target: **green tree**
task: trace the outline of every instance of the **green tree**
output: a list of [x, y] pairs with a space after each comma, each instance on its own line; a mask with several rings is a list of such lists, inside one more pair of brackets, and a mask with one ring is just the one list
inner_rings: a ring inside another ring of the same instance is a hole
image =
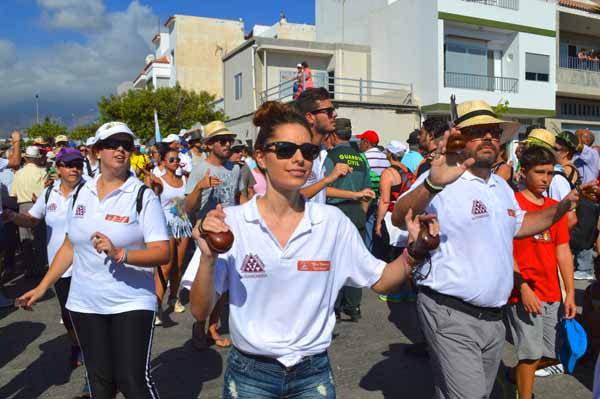
[[46, 139], [52, 138], [61, 135], [67, 135], [67, 128], [50, 119], [49, 117], [46, 117], [43, 122], [39, 124], [35, 123], [29, 128], [27, 130], [27, 134], [30, 139], [35, 137], [40, 136]]
[[199, 93], [182, 89], [178, 84], [172, 88], [160, 88], [156, 90], [149, 89], [137, 90], [131, 90], [121, 95], [112, 95], [108, 97], [102, 97], [98, 104], [100, 115], [100, 122], [119, 121], [125, 122], [131, 128], [138, 138], [143, 140], [154, 137], [154, 110], [157, 110], [161, 134], [163, 137], [172, 133], [178, 133], [183, 128], [188, 128], [195, 123], [200, 122], [204, 124], [217, 119], [224, 120], [224, 113], [215, 110], [212, 104], [216, 97], [204, 91]]
[[100, 125], [99, 123], [91, 123], [91, 124], [80, 126], [73, 128], [69, 134], [69, 137], [74, 140], [85, 140], [90, 137], [93, 136]]
[[502, 101], [501, 99], [496, 106], [492, 106], [492, 108], [498, 117], [500, 117], [507, 113], [509, 110], [509, 101], [507, 100]]

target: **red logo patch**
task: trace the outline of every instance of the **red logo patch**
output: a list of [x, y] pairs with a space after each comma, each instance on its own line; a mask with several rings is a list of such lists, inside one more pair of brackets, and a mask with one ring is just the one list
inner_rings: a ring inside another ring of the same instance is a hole
[[56, 203], [52, 203], [47, 206], [47, 211], [50, 212], [55, 212], [57, 209], [57, 205]]
[[262, 277], [266, 277], [265, 267], [263, 261], [257, 256], [259, 255], [247, 254], [244, 259], [240, 270], [244, 277], [255, 278]]
[[108, 214], [105, 216], [105, 220], [110, 221], [121, 223], [128, 223], [129, 221], [129, 217], [127, 216], [121, 216]]
[[329, 261], [309, 261], [301, 260], [297, 262], [297, 270], [302, 271], [317, 272], [328, 271], [330, 270], [331, 262]]

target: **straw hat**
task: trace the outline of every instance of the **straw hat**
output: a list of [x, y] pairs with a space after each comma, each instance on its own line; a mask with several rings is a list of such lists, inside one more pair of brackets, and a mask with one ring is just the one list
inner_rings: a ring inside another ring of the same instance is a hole
[[67, 136], [65, 135], [57, 135], [55, 139], [55, 143], [66, 142], [68, 143], [69, 140]]
[[531, 131], [525, 141], [527, 145], [539, 145], [553, 150], [556, 142], [556, 138], [554, 134], [547, 130], [542, 128], [537, 128], [532, 130]]
[[225, 126], [224, 122], [220, 121], [213, 121], [206, 125], [205, 130], [204, 142], [210, 141], [213, 138], [219, 136], [231, 136], [235, 137], [237, 135], [232, 132]]
[[24, 157], [29, 158], [41, 158], [42, 156], [39, 147], [35, 146], [27, 146], [24, 155]]
[[505, 121], [497, 118], [496, 114], [488, 104], [482, 100], [476, 100], [472, 101], [466, 101], [457, 105], [457, 119], [453, 122], [458, 130], [467, 127], [488, 124], [499, 124], [503, 131], [500, 141], [504, 143], [510, 140], [516, 133], [519, 127], [519, 123], [511, 121]]
[[39, 136], [38, 136], [34, 138], [33, 143], [35, 145], [46, 145], [47, 143], [47, 142], [43, 137]]

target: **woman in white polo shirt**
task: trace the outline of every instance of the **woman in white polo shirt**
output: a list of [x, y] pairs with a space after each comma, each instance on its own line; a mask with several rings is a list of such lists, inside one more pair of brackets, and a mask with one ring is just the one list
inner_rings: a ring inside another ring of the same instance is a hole
[[70, 312], [74, 327], [82, 349], [93, 399], [112, 399], [118, 389], [127, 398], [153, 398], [158, 396], [149, 372], [149, 364], [156, 307], [154, 279], [154, 266], [168, 262], [169, 255], [168, 237], [165, 219], [158, 199], [152, 191], [142, 189], [143, 184], [130, 172], [129, 158], [133, 147], [134, 134], [124, 123], [113, 122], [102, 125], [97, 131], [94, 149], [102, 164], [102, 172], [83, 186], [74, 202], [67, 220], [67, 237], [55, 257], [47, 274], [37, 287], [19, 298], [20, 305], [29, 309], [72, 264], [71, 285], [66, 307]]
[[[66, 232], [66, 218], [72, 204], [71, 200], [84, 181], [82, 177], [84, 163], [82, 154], [75, 148], [62, 148], [56, 156], [55, 163], [60, 179], [50, 186], [43, 190], [33, 206], [27, 213], [15, 213], [7, 210], [7, 219], [19, 226], [31, 228], [44, 220], [46, 225], [47, 251], [49, 265], [51, 264], [59, 248], [63, 244]], [[69, 268], [54, 285], [56, 294], [61, 310], [61, 317], [64, 325], [71, 339], [71, 367], [75, 368], [82, 364], [79, 345], [72, 327], [71, 319], [65, 307], [71, 282], [71, 269]]]
[[[305, 119], [281, 103], [267, 102], [257, 111], [253, 122], [260, 130], [255, 146], [257, 163], [266, 174], [267, 190], [263, 197], [255, 197], [244, 205], [223, 209], [219, 206], [198, 223], [199, 229], [208, 232], [232, 231], [235, 238], [232, 249], [219, 256], [211, 250], [203, 239], [197, 238], [202, 253], [200, 264], [191, 289], [191, 310], [197, 320], [206, 320], [217, 296], [229, 291], [230, 311], [230, 328], [233, 344], [224, 378], [224, 398], [335, 398], [335, 390], [327, 352], [335, 323], [334, 304], [341, 286], [371, 287], [377, 293], [391, 293], [408, 278], [412, 264], [406, 254], [388, 264], [370, 255], [354, 225], [335, 207], [307, 202], [300, 192], [312, 169], [312, 163], [319, 153], [319, 147], [311, 143], [311, 131]], [[418, 233], [419, 225], [408, 218], [411, 234]], [[432, 223], [429, 230], [434, 234], [437, 225]]]

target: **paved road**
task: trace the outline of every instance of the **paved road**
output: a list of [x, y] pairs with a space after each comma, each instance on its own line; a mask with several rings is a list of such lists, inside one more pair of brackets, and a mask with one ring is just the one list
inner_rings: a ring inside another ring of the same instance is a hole
[[[330, 350], [339, 399], [399, 398], [424, 399], [432, 397], [431, 376], [426, 359], [408, 357], [403, 351], [415, 336], [414, 311], [411, 304], [387, 304], [379, 301], [374, 294], [365, 291], [362, 320], [358, 323], [342, 322], [338, 324], [334, 341]], [[13, 310], [0, 313], [0, 398], [37, 398], [60, 399], [71, 398], [80, 391], [84, 371], [80, 368], [72, 372], [68, 368], [68, 339], [59, 320], [58, 304], [54, 297], [48, 297], [31, 312]], [[228, 351], [215, 349], [199, 352], [190, 347], [191, 315], [187, 311], [182, 314], [171, 314], [171, 322], [156, 329], [152, 363], [155, 377], [162, 399], [221, 398], [222, 375]], [[579, 365], [574, 376], [564, 375], [537, 379], [535, 387], [536, 397], [545, 399], [560, 398], [591, 398], [592, 367], [589, 362]], [[515, 364], [514, 349], [507, 344], [503, 363], [510, 366]], [[7, 288], [8, 295], [13, 296], [26, 289], [28, 282], [20, 280], [16, 286]], [[577, 282], [579, 304], [585, 283]], [[493, 398], [502, 398], [498, 385]]]

